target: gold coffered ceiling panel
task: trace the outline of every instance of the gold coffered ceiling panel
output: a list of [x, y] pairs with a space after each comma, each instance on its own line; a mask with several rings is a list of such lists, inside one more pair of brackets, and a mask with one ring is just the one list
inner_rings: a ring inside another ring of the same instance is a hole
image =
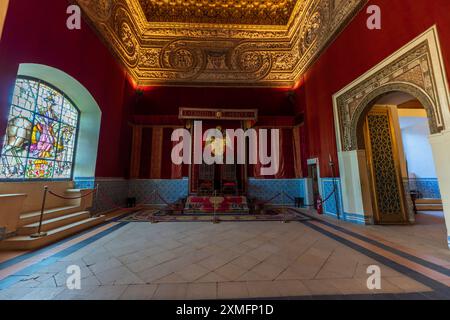
[[178, 1], [174, 0], [170, 1], [158, 0], [139, 0], [144, 13], [148, 22], [172, 22], [193, 23], [234, 24], [267, 25], [287, 25], [294, 8], [297, 0], [262, 0], [258, 1], [236, 0], [190, 0]]
[[[138, 85], [197, 85], [220, 86], [261, 86], [280, 87], [293, 86], [299, 78], [332, 39], [368, 0], [260, 0], [256, 1], [230, 0], [72, 0], [80, 5], [90, 21], [124, 65], [131, 76]], [[283, 12], [278, 18], [266, 20], [273, 10]], [[219, 10], [211, 8], [223, 4], [228, 4], [227, 9]], [[232, 19], [225, 19], [231, 12], [237, 12]], [[154, 15], [148, 8], [157, 6]], [[218, 15], [213, 20], [209, 15]], [[202, 14], [195, 14], [198, 9]], [[282, 9], [281, 3], [286, 4]]]

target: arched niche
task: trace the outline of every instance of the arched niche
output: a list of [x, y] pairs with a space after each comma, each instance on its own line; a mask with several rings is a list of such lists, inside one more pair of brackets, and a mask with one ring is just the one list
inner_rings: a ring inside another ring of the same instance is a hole
[[79, 178], [94, 177], [95, 173], [101, 121], [101, 111], [98, 104], [86, 88], [74, 78], [66, 73], [58, 69], [49, 66], [38, 64], [23, 63], [19, 65], [18, 76], [26, 76], [40, 79], [52, 85], [60, 90], [70, 98], [76, 105], [80, 111], [80, 116], [79, 131], [75, 158], [74, 173], [74, 177]]

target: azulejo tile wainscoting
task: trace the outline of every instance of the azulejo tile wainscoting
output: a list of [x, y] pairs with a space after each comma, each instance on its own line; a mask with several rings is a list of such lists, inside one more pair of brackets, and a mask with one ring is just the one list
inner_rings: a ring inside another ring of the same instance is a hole
[[[173, 203], [180, 199], [188, 196], [189, 179], [185, 178], [184, 179], [170, 180], [130, 180], [128, 193], [129, 197], [136, 198], [136, 202], [139, 204], [158, 204]], [[157, 193], [161, 196], [159, 197], [155, 194]]]
[[[80, 189], [93, 188], [97, 185], [99, 186], [99, 192], [94, 201], [94, 205], [92, 211], [96, 213], [109, 211], [119, 207], [125, 207], [127, 203], [127, 198], [136, 198], [136, 204], [164, 204], [164, 201], [171, 203], [175, 202], [181, 198], [187, 197], [188, 193], [188, 179], [172, 180], [129, 180], [118, 178], [75, 178], [75, 187]], [[157, 193], [164, 199], [162, 199], [155, 194]]]
[[[273, 199], [270, 203], [273, 204], [282, 204], [295, 205], [295, 198], [300, 197], [305, 199], [305, 205], [307, 200], [307, 190], [306, 179], [249, 179], [248, 188], [248, 196], [251, 198], [255, 198], [261, 201], [266, 201]], [[276, 196], [282, 192], [286, 193], [283, 195]]]
[[409, 184], [410, 186], [410, 190], [416, 190], [420, 192], [421, 193], [421, 197], [427, 199], [441, 199], [441, 195], [439, 185], [437, 178], [417, 178], [419, 179], [410, 180]]
[[360, 224], [365, 224], [367, 223], [364, 215], [360, 214], [350, 213], [344, 212], [343, 207], [343, 202], [341, 182], [340, 178], [321, 178], [322, 199], [326, 202], [323, 205], [324, 214], [337, 218], [339, 212], [339, 218], [345, 221]]
[[90, 210], [94, 213], [100, 213], [110, 211], [120, 207], [125, 207], [129, 189], [129, 181], [121, 178], [74, 178], [74, 187], [80, 189], [94, 189], [98, 184], [98, 194], [94, 198], [94, 202], [93, 206]]
[[[177, 180], [157, 180], [153, 179], [139, 180], [129, 180], [117, 178], [77, 178], [75, 181], [75, 188], [94, 188], [97, 184], [99, 187], [99, 194], [95, 197], [92, 212], [97, 213], [104, 212], [112, 210], [118, 207], [125, 207], [127, 198], [136, 198], [136, 204], [159, 204], [172, 203], [188, 196], [189, 180], [185, 178]], [[308, 201], [308, 195], [311, 191], [308, 186], [307, 179], [249, 179], [248, 190], [248, 197], [263, 201], [267, 201], [273, 199], [270, 203], [276, 205], [284, 204], [293, 206], [295, 205], [294, 198], [304, 198], [306, 207], [314, 205]], [[363, 215], [343, 212], [343, 208], [341, 182], [339, 178], [321, 178], [322, 199], [329, 198], [324, 204], [324, 214], [337, 218], [337, 211], [342, 220], [360, 224], [366, 224], [365, 219]], [[285, 192], [285, 196], [278, 195], [283, 191]], [[332, 194], [334, 189], [336, 189], [336, 194]], [[162, 198], [156, 195], [157, 192]]]
[[119, 207], [125, 207], [128, 196], [129, 185], [129, 181], [124, 179], [96, 179], [94, 184], [98, 185], [99, 190], [94, 205], [93, 212], [95, 213], [106, 212], [115, 209]]
[[[136, 180], [93, 178], [75, 178], [75, 188], [94, 188], [97, 184], [99, 187], [99, 194], [96, 198], [93, 210], [95, 212], [109, 211], [117, 207], [126, 205], [126, 198], [131, 197], [136, 198], [136, 203], [158, 204], [171, 203], [188, 196], [189, 179], [185, 178], [177, 180], [156, 180], [152, 179], [140, 180]], [[250, 179], [248, 196], [262, 201], [272, 199], [283, 190], [286, 194], [284, 198], [280, 195], [271, 201], [272, 204], [283, 204], [294, 205], [294, 198], [300, 197], [305, 199], [305, 204], [309, 205], [307, 198], [308, 187], [306, 179]], [[156, 191], [162, 198], [156, 196]]]
[[95, 188], [96, 183], [95, 181], [95, 177], [77, 177], [75, 178], [74, 179], [74, 188], [79, 189], [91, 189]]

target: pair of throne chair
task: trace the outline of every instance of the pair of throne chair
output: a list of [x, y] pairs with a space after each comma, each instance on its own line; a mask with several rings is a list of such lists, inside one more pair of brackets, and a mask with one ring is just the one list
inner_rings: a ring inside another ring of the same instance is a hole
[[[212, 195], [215, 190], [215, 171], [215, 165], [202, 164], [199, 169], [198, 190], [200, 195]], [[224, 194], [233, 195], [238, 195], [238, 185], [237, 180], [236, 165], [231, 165], [225, 164], [221, 166], [221, 180], [220, 192]]]

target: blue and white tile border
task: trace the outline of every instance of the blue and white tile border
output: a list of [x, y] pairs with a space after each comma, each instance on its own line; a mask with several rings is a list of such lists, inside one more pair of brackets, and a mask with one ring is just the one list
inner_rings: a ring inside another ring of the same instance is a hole
[[[328, 201], [325, 202], [323, 208], [324, 214], [332, 217], [337, 219], [337, 212], [339, 212], [339, 218], [345, 221], [358, 224], [368, 224], [367, 220], [363, 214], [345, 212], [343, 209], [344, 208], [343, 201], [341, 179], [339, 178], [322, 178], [320, 172], [320, 162], [318, 158], [307, 159], [307, 165], [316, 164], [317, 166], [318, 181], [319, 187], [319, 192], [323, 200], [331, 194], [334, 188], [334, 184], [336, 185], [337, 201], [339, 203], [336, 203], [336, 196], [333, 194]], [[312, 183], [313, 182], [308, 182], [311, 184], [310, 189], [312, 199]]]
[[[343, 210], [342, 195], [340, 183], [340, 179], [332, 178], [321, 178], [321, 194], [322, 200], [326, 200], [323, 205], [323, 210], [325, 214], [330, 215], [337, 217], [338, 213], [342, 217]], [[335, 192], [332, 191], [336, 188]]]
[[125, 207], [128, 196], [129, 184], [129, 180], [121, 178], [96, 178], [94, 186], [98, 186], [98, 193], [95, 198], [93, 207], [91, 212], [98, 213], [107, 212], [120, 207]]
[[409, 182], [410, 186], [410, 189], [415, 189], [421, 193], [422, 198], [429, 199], [441, 199], [441, 195], [438, 180], [437, 178], [416, 178], [418, 179], [414, 179]]
[[[168, 203], [173, 203], [188, 196], [189, 188], [189, 181], [187, 177], [182, 179], [142, 179], [130, 180], [128, 194], [129, 197], [136, 198], [136, 203], [153, 204], [164, 204], [165, 200]], [[153, 191], [157, 191], [164, 200], [157, 196]]]
[[[324, 201], [328, 197], [330, 198], [325, 202], [323, 206], [324, 214], [332, 217], [337, 218], [339, 212], [339, 218], [345, 221], [358, 224], [367, 224], [365, 216], [360, 214], [353, 213], [349, 213], [344, 211], [341, 182], [340, 178], [320, 178], [321, 192], [321, 196]], [[332, 194], [334, 189], [336, 187], [335, 194]]]
[[95, 188], [95, 182], [96, 178], [94, 177], [75, 177], [74, 180], [74, 188], [77, 189], [91, 189]]
[[[114, 209], [114, 205], [118, 206], [125, 206], [128, 197], [136, 198], [136, 203], [141, 203], [146, 201], [150, 204], [165, 204], [158, 196], [150, 196], [155, 189], [168, 203], [172, 203], [188, 196], [189, 182], [188, 178], [176, 180], [157, 180], [153, 179], [141, 180], [129, 180], [118, 178], [75, 178], [75, 188], [93, 188], [99, 184], [99, 192], [107, 196], [106, 202], [104, 197], [97, 197], [92, 209], [94, 213], [105, 212]], [[313, 207], [312, 183], [311, 179], [306, 178], [296, 179], [256, 179], [250, 178], [248, 185], [248, 196], [262, 201], [271, 199], [283, 190], [290, 197], [279, 197], [273, 200], [272, 204], [277, 205], [283, 204], [294, 205], [293, 199], [299, 197], [304, 199], [306, 207]], [[343, 211], [343, 203], [341, 181], [339, 178], [319, 178], [319, 189], [323, 200], [330, 195], [336, 184], [336, 195], [331, 195], [329, 199], [325, 202], [323, 208], [326, 215], [337, 218], [337, 211], [341, 220], [359, 224], [367, 224], [365, 217], [361, 214], [349, 213]], [[338, 202], [336, 205], [336, 196], [337, 195]]]
[[[290, 205], [294, 205], [294, 198], [305, 198], [305, 204], [308, 205], [307, 196], [308, 188], [306, 179], [258, 179], [250, 178], [248, 182], [248, 197], [263, 201], [267, 201], [274, 198], [271, 204], [276, 205], [280, 205], [285, 204]], [[281, 192], [285, 192], [288, 196], [281, 196], [275, 197]]]

